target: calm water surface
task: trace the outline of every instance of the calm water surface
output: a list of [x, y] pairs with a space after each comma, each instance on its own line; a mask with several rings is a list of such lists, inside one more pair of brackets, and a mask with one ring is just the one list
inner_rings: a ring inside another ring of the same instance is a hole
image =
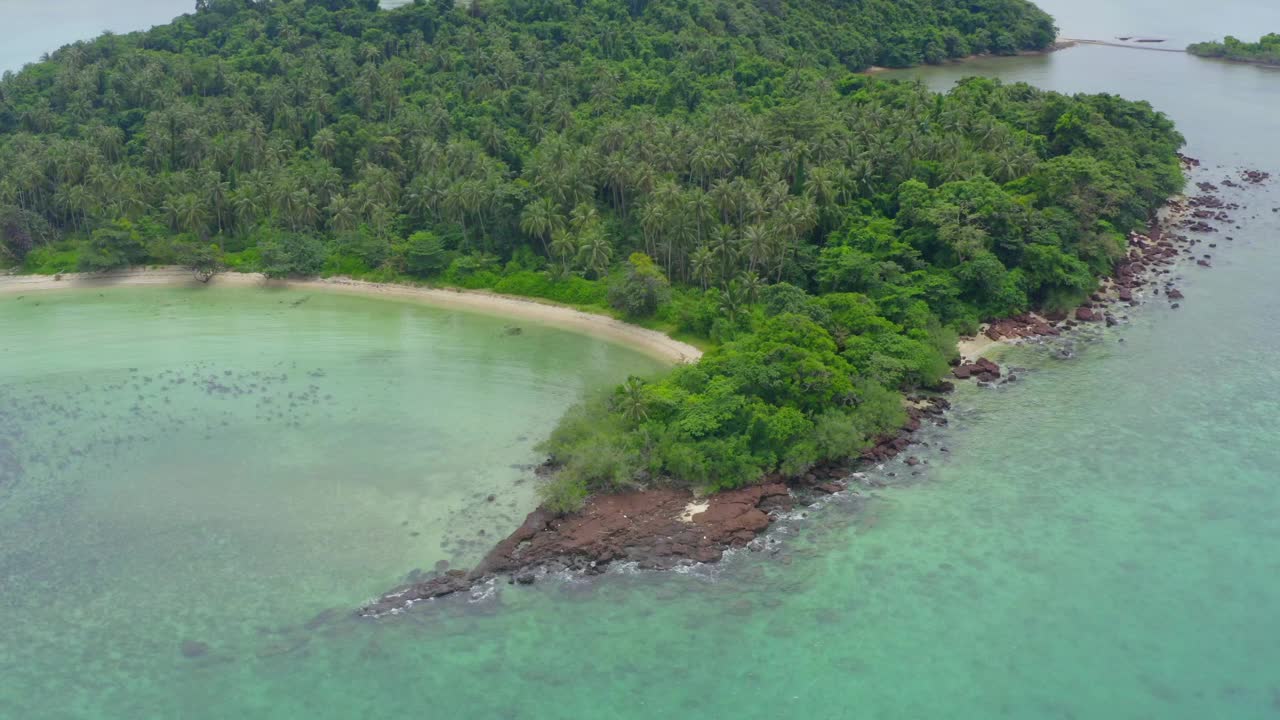
[[[891, 462], [892, 486], [857, 500], [839, 499], [782, 529], [776, 557], [742, 552], [721, 566], [680, 575], [618, 574], [595, 582], [548, 582], [474, 602], [448, 602], [374, 623], [319, 612], [365, 596], [385, 581], [440, 557], [439, 543], [457, 536], [465, 555], [482, 526], [518, 509], [488, 508], [469, 488], [504, 483], [576, 389], [643, 363], [627, 353], [570, 336], [506, 338], [500, 321], [440, 321], [425, 309], [333, 298], [233, 297], [120, 293], [100, 299], [46, 296], [39, 307], [0, 303], [0, 327], [18, 327], [22, 345], [0, 354], [2, 392], [37, 410], [14, 423], [35, 453], [0, 505], [0, 717], [47, 718], [437, 718], [1280, 718], [1280, 388], [1279, 204], [1280, 184], [1233, 195], [1242, 227], [1217, 235], [1213, 270], [1186, 269], [1181, 310], [1153, 302], [1116, 330], [1077, 344], [1067, 360], [1053, 348], [1013, 349], [1003, 361], [1026, 368], [1020, 382], [995, 390], [961, 389], [950, 428], [919, 453], [929, 463], [920, 478]], [[1280, 74], [1166, 53], [1083, 47], [1044, 57], [972, 63], [912, 73], [939, 89], [965, 74], [986, 73], [1066, 91], [1105, 91], [1149, 100], [1175, 118], [1212, 181], [1240, 165], [1280, 170]], [[1189, 39], [1280, 29], [1276, 8], [1253, 0], [1206, 3], [1045, 2], [1069, 35], [1149, 33]], [[254, 396], [176, 387], [160, 413], [145, 380], [167, 370], [225, 384], [259, 382]], [[449, 465], [454, 443], [482, 462], [454, 500], [430, 465]], [[182, 657], [184, 639], [208, 643], [205, 657]], [[271, 412], [294, 402], [298, 427]]]

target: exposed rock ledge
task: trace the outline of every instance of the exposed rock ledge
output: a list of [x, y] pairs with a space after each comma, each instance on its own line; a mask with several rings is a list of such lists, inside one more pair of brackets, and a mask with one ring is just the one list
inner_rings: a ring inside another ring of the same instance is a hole
[[[848, 467], [826, 466], [796, 478], [771, 477], [761, 484], [697, 498], [688, 490], [663, 488], [593, 496], [581, 511], [562, 516], [540, 508], [529, 514], [519, 528], [495, 546], [472, 571], [452, 570], [394, 589], [358, 611], [360, 615], [375, 617], [405, 609], [417, 602], [464, 592], [503, 575], [520, 584], [533, 583], [540, 571], [569, 570], [591, 574], [601, 572], [612, 562], [627, 562], [643, 569], [666, 570], [683, 564], [717, 562], [727, 549], [745, 546], [770, 526], [776, 513], [790, 510], [796, 502], [844, 490], [852, 472]], [[945, 425], [944, 412], [951, 406], [944, 397], [914, 397], [905, 425], [896, 433], [883, 437], [862, 455], [863, 462], [882, 462], [903, 452], [926, 418]], [[911, 457], [908, 466], [919, 462]]]
[[633, 562], [645, 569], [668, 569], [684, 561], [711, 562], [719, 560], [726, 548], [744, 546], [770, 525], [769, 510], [791, 508], [792, 500], [787, 486], [779, 481], [712, 495], [704, 499], [706, 509], [688, 516], [686, 511], [696, 500], [688, 490], [659, 489], [593, 497], [581, 512], [559, 516], [540, 508], [529, 514], [522, 525], [506, 539], [496, 545], [473, 571], [454, 570], [428, 580], [394, 590], [361, 610], [362, 615], [381, 615], [421, 600], [465, 591], [491, 577], [511, 573], [517, 582], [531, 582], [534, 568], [571, 569], [590, 573], [601, 571], [609, 562]]

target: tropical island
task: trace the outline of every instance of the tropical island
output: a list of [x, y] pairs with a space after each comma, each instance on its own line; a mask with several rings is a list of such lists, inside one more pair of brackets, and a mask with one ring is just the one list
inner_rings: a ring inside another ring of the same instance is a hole
[[1107, 95], [1066, 95], [974, 77], [946, 94], [859, 74], [870, 66], [905, 66], [973, 55], [1045, 49], [1055, 40], [1052, 19], [1023, 0], [823, 2], [602, 1], [587, 3], [492, 0], [422, 2], [382, 11], [373, 0], [199, 0], [195, 13], [150, 31], [77, 43], [0, 81], [0, 262], [24, 273], [52, 274], [178, 263], [205, 275], [225, 269], [281, 277], [343, 276], [381, 283], [426, 283], [543, 299], [622, 318], [700, 345], [704, 356], [659, 378], [634, 378], [570, 411], [544, 445], [554, 468], [541, 493], [548, 513], [577, 511], [590, 495], [630, 490], [752, 491], [764, 482], [856, 458], [907, 422], [906, 394], [938, 387], [956, 359], [956, 340], [988, 320], [1078, 306], [1127, 254], [1127, 241], [1183, 183], [1175, 127], [1147, 104]]
[[1191, 44], [1187, 48], [1187, 52], [1200, 57], [1225, 59], [1233, 61], [1280, 66], [1280, 34], [1272, 33], [1262, 36], [1258, 42], [1246, 42], [1227, 35], [1222, 42], [1207, 42]]

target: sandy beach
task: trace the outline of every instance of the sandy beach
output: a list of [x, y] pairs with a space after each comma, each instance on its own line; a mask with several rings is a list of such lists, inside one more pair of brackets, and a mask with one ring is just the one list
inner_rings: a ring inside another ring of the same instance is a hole
[[957, 344], [957, 349], [962, 359], [966, 361], [970, 361], [981, 357], [994, 346], [1001, 344], [1003, 341], [992, 340], [980, 332], [972, 337], [962, 337]]
[[[674, 364], [696, 362], [703, 352], [692, 345], [674, 339], [660, 332], [629, 324], [613, 318], [526, 298], [500, 295], [481, 291], [470, 291], [367, 282], [342, 277], [308, 280], [272, 280], [261, 274], [225, 272], [215, 276], [206, 286], [280, 288], [340, 292], [421, 302], [438, 307], [526, 320], [594, 336], [633, 348], [648, 355]], [[0, 295], [55, 290], [135, 286], [177, 286], [204, 287], [187, 268], [159, 267], [104, 273], [64, 274], [60, 276], [28, 275], [0, 275]]]

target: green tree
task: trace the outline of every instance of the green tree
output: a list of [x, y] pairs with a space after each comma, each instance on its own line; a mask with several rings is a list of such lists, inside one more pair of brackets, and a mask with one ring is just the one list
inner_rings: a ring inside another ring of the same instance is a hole
[[653, 315], [670, 297], [670, 289], [668, 280], [648, 256], [641, 253], [633, 253], [628, 260], [621, 280], [610, 284], [608, 298], [611, 306], [620, 311], [629, 318], [641, 318]]
[[418, 231], [409, 236], [406, 241], [398, 246], [396, 251], [405, 272], [420, 277], [429, 277], [442, 271], [448, 266], [450, 259], [443, 242], [437, 235], [428, 231]]

